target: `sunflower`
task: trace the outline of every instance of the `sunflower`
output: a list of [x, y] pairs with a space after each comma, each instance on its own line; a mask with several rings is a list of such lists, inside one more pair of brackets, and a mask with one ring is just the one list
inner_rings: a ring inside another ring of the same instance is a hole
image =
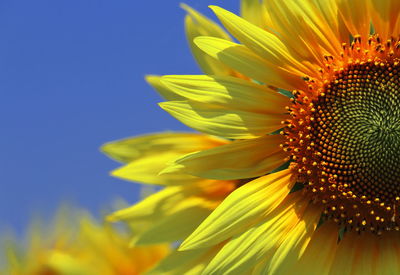
[[130, 247], [128, 235], [107, 225], [101, 225], [96, 222], [87, 213], [62, 209], [52, 225], [44, 229], [43, 223], [36, 221], [32, 227], [27, 239], [27, 245], [22, 246], [9, 238], [6, 242], [4, 274], [15, 275], [93, 275], [99, 274], [110, 275], [116, 275], [141, 274], [152, 267], [169, 253], [169, 248], [166, 244], [138, 247]]
[[[222, 201], [180, 246], [181, 254], [174, 254], [169, 264], [187, 261], [184, 255], [214, 248], [214, 255], [205, 258], [203, 268], [196, 271], [207, 274], [400, 274], [400, 244], [398, 207], [400, 200], [400, 184], [398, 179], [400, 139], [400, 99], [399, 76], [400, 61], [399, 20], [400, 2], [392, 0], [305, 0], [269, 1], [242, 0], [242, 17], [215, 6], [210, 6], [225, 27], [240, 43], [235, 42], [214, 23], [187, 6], [186, 29], [193, 54], [206, 75], [186, 75], [152, 76], [147, 80], [169, 101], [159, 104], [163, 109], [188, 126], [207, 135], [217, 136], [227, 143], [193, 151], [181, 157], [174, 156], [162, 162], [167, 167], [159, 173], [159, 179], [174, 175], [188, 175], [204, 180], [215, 180], [208, 188], [234, 182], [234, 188], [221, 197]], [[192, 217], [173, 218], [177, 228], [189, 224]], [[139, 209], [131, 209], [130, 215], [141, 215]], [[157, 209], [151, 208], [154, 212], [170, 205], [161, 203]], [[163, 266], [168, 271], [168, 262]]]

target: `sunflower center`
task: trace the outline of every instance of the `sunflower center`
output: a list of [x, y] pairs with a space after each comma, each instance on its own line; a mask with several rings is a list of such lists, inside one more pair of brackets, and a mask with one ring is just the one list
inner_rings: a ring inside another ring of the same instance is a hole
[[371, 63], [360, 65], [352, 65], [335, 77], [337, 78], [325, 87], [325, 92], [320, 95], [315, 103], [316, 109], [315, 118], [311, 125], [311, 133], [314, 138], [317, 150], [323, 154], [319, 158], [326, 163], [322, 168], [328, 178], [334, 178], [336, 183], [342, 186], [344, 191], [352, 191], [356, 196], [387, 203], [393, 202], [400, 194], [400, 87], [399, 82], [400, 72], [390, 63], [375, 64]]
[[[361, 230], [370, 230], [379, 234], [384, 230], [400, 229], [400, 216], [397, 210], [400, 204], [400, 62], [391, 50], [389, 58], [378, 58], [372, 59], [368, 56], [356, 62], [348, 61], [331, 70], [326, 79], [317, 81], [308, 79], [308, 91], [294, 91], [293, 105], [289, 109], [292, 118], [286, 121], [286, 126], [283, 132], [287, 139], [282, 148], [291, 154], [292, 162], [291, 166], [297, 174], [298, 181], [304, 184], [304, 193], [326, 205], [325, 217], [334, 220], [350, 229]], [[380, 51], [381, 56], [384, 57], [385, 52]]]

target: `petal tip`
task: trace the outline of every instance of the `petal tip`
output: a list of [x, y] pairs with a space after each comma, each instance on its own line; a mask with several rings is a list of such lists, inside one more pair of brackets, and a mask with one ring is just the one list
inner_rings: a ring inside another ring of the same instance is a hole
[[153, 84], [151, 83], [159, 79], [161, 77], [157, 75], [145, 75], [145, 77], [144, 77], [146, 81], [150, 84]]
[[191, 9], [191, 7], [185, 3], [181, 2], [179, 5], [181, 9], [182, 8], [184, 10], [189, 13]]
[[116, 214], [114, 213], [112, 213], [105, 217], [105, 221], [108, 222], [115, 222], [119, 221], [119, 220]]
[[186, 251], [194, 249], [190, 242], [191, 241], [187, 238], [186, 240], [182, 242], [182, 243], [178, 248], [177, 250], [180, 251]]
[[158, 175], [159, 176], [166, 174], [169, 174], [177, 172], [182, 170], [183, 166], [175, 163], [173, 163], [171, 164], [159, 172]]

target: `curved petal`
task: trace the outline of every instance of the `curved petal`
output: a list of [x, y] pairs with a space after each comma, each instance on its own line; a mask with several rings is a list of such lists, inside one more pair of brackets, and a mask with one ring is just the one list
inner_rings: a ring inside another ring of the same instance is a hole
[[[349, 35], [344, 38], [347, 40], [341, 40], [341, 31], [339, 31], [339, 23], [337, 13], [337, 8], [334, 1], [318, 0], [288, 0], [286, 1], [272, 0], [265, 3], [265, 6], [273, 22], [271, 27], [278, 33], [278, 35], [291, 52], [295, 52], [300, 56], [299, 60], [304, 60], [322, 66], [324, 62], [324, 55], [340, 56], [342, 42], [347, 42]], [[316, 72], [316, 68], [311, 65], [311, 75]]]
[[291, 231], [286, 234], [285, 238], [274, 253], [269, 265], [265, 269], [268, 274], [288, 274], [292, 266], [297, 263], [303, 254], [313, 235], [322, 213], [322, 206], [311, 204], [307, 207], [305, 212], [301, 217], [299, 221]]
[[152, 75], [147, 75], [145, 78], [148, 83], [164, 98], [167, 100], [181, 100], [184, 98], [183, 97], [178, 95], [178, 94], [172, 92], [162, 83], [161, 82], [161, 78], [160, 76]]
[[124, 163], [128, 163], [130, 162], [146, 156], [151, 156], [165, 152], [180, 152], [177, 154], [182, 154], [206, 149], [225, 144], [227, 143], [227, 141], [216, 137], [195, 133], [183, 132], [162, 132], [160, 133], [156, 133], [133, 137], [123, 139], [106, 143], [101, 148], [102, 152], [108, 156], [116, 160]]
[[204, 103], [225, 106], [232, 109], [251, 111], [261, 113], [272, 113], [281, 114], [286, 113], [285, 107], [289, 106], [290, 102], [289, 98], [264, 85], [260, 85], [241, 79], [232, 77], [196, 75], [171, 75], [169, 76], [163, 76], [161, 80], [163, 84], [180, 96], [187, 99]]
[[228, 34], [217, 24], [197, 11], [188, 6], [184, 4], [181, 4], [181, 7], [187, 12], [187, 16], [185, 18], [185, 27], [187, 39], [194, 57], [198, 63], [200, 67], [206, 74], [219, 75], [231, 75], [235, 73], [228, 67], [219, 61], [214, 59], [206, 54], [197, 47], [193, 42], [194, 38], [201, 36], [208, 36], [222, 38], [227, 40], [231, 40]]
[[[235, 236], [230, 240], [227, 243], [210, 263], [203, 274], [243, 274], [255, 266], [260, 262], [266, 261], [268, 263], [273, 254], [286, 237], [291, 237], [291, 231], [295, 229], [308, 203], [305, 201], [301, 201], [301, 194], [292, 193], [276, 209], [261, 221], [244, 232]], [[285, 273], [264, 273], [260, 272], [260, 274], [287, 274]]]
[[223, 24], [228, 30], [231, 33], [242, 43], [257, 54], [277, 67], [283, 67], [287, 69], [291, 72], [301, 77], [309, 74], [309, 69], [300, 62], [298, 56], [294, 55], [277, 36], [262, 29], [252, 24], [238, 16], [228, 11], [216, 6], [209, 6], [216, 14]]
[[110, 157], [114, 159], [128, 164], [113, 171], [112, 175], [128, 180], [153, 184], [174, 185], [183, 184], [199, 180], [189, 175], [178, 174], [158, 175], [166, 167], [168, 163], [188, 153], [207, 149], [221, 145], [226, 144], [228, 141], [214, 137], [195, 133], [180, 133], [182, 132], [172, 133], [166, 132], [129, 138], [108, 143], [102, 146], [101, 150]]
[[278, 207], [288, 194], [294, 182], [291, 171], [288, 169], [259, 178], [248, 183], [237, 189], [228, 196], [212, 213], [181, 245], [181, 250], [194, 249], [210, 246], [217, 244], [225, 240], [246, 229], [246, 227], [257, 222], [259, 219], [263, 219], [277, 207]]
[[274, 65], [266, 60], [260, 57], [242, 45], [228, 41], [222, 39], [204, 36], [200, 36], [195, 39], [194, 42], [198, 47], [208, 54], [241, 73], [257, 81], [283, 89], [290, 90], [306, 88], [305, 83], [300, 77]]
[[286, 160], [287, 155], [279, 146], [283, 141], [283, 137], [279, 135], [269, 135], [260, 138], [236, 141], [229, 144], [198, 152], [190, 154], [178, 159], [170, 166], [166, 168], [163, 172], [179, 172], [193, 175], [204, 178], [227, 180], [252, 178], [264, 175], [284, 164]]
[[141, 233], [135, 244], [140, 245], [145, 245], [163, 243], [170, 243], [184, 239], [191, 234], [202, 221], [210, 214], [217, 204], [216, 202], [212, 203], [201, 198], [195, 197], [193, 198], [188, 198], [174, 206], [173, 211], [165, 216], [154, 221], [151, 226]]
[[191, 200], [193, 198], [199, 198], [202, 200], [194, 200], [197, 204], [204, 208], [216, 207], [218, 203], [235, 189], [236, 185], [234, 181], [225, 181], [205, 180], [203, 179], [196, 183], [188, 184], [180, 186], [169, 186], [158, 192], [149, 196], [132, 206], [117, 211], [106, 217], [110, 221], [149, 221], [153, 223], [165, 217], [174, 213], [180, 209], [180, 203]]
[[213, 258], [220, 249], [222, 245], [218, 245], [211, 248], [206, 248], [188, 251], [174, 251], [169, 255], [158, 265], [153, 269], [146, 273], [146, 275], [161, 275], [159, 274], [168, 275], [195, 274], [202, 274], [202, 272], [211, 259]]
[[149, 196], [136, 204], [127, 208], [119, 210], [111, 214], [106, 218], [111, 222], [127, 220], [132, 221], [152, 220], [157, 220], [167, 215], [171, 214], [174, 208], [178, 203], [186, 198], [196, 195], [198, 192], [198, 190], [192, 186], [187, 187], [179, 186], [172, 186], [164, 189], [154, 194]]
[[240, 2], [241, 6], [240, 7], [240, 11], [241, 17], [255, 25], [262, 28], [266, 26], [265, 25], [266, 17], [265, 19], [266, 13], [265, 8], [263, 4], [260, 0], [241, 0]]
[[245, 139], [257, 137], [270, 133], [282, 128], [281, 121], [285, 119], [286, 115], [272, 114], [261, 114], [237, 110], [228, 109], [222, 106], [207, 104], [191, 101], [172, 101], [168, 102], [160, 103], [160, 106], [166, 111], [183, 123], [192, 128], [201, 132], [232, 139]]

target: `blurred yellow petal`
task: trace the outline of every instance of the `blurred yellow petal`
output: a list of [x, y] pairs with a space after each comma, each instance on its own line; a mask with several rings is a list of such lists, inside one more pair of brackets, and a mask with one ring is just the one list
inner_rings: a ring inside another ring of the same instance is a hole
[[197, 11], [190, 7], [184, 4], [180, 4], [182, 8], [185, 9], [188, 14], [185, 18], [185, 25], [186, 35], [193, 55], [200, 67], [206, 74], [217, 75], [229, 75], [233, 74], [233, 70], [228, 67], [222, 63], [209, 56], [202, 51], [195, 45], [193, 41], [195, 37], [202, 36], [209, 36], [221, 38], [228, 40], [230, 40], [229, 35], [217, 24]]
[[258, 137], [268, 133], [270, 133], [282, 127], [281, 123], [286, 117], [285, 115], [273, 114], [261, 114], [232, 109], [227, 109], [222, 106], [186, 101], [173, 101], [160, 103], [161, 107], [181, 122], [192, 128], [205, 133], [233, 139], [244, 139]]
[[190, 198], [178, 203], [170, 213], [159, 219], [154, 221], [151, 227], [144, 231], [137, 240], [136, 244], [140, 245], [149, 244], [165, 243], [169, 242], [171, 243], [185, 238], [193, 232], [196, 228], [212, 211], [215, 207], [216, 204], [201, 198]]
[[[43, 274], [52, 274], [52, 272], [62, 275], [96, 275], [96, 269], [91, 268], [87, 265], [83, 264], [79, 261], [75, 259], [70, 255], [59, 252], [54, 252], [50, 255], [47, 266], [48, 267], [43, 270]], [[105, 270], [105, 274], [110, 274], [109, 270]]]
[[190, 275], [201, 274], [210, 260], [214, 257], [221, 247], [221, 245], [217, 245], [217, 246], [209, 248], [198, 249], [189, 251], [174, 251], [169, 255], [158, 265], [153, 269], [148, 272], [147, 275], [177, 275], [186, 274]]
[[198, 152], [189, 154], [177, 160], [163, 171], [164, 173], [173, 172], [180, 172], [194, 175], [199, 177], [224, 180], [241, 179], [251, 178], [264, 175], [280, 166], [288, 160], [286, 160], [287, 154], [278, 146], [285, 141], [281, 135], [269, 135], [253, 139], [236, 141], [229, 144]]
[[181, 250], [195, 249], [214, 245], [228, 239], [237, 233], [244, 230], [248, 226], [256, 220], [263, 218], [276, 208], [284, 199], [288, 194], [292, 186], [293, 182], [291, 171], [288, 169], [283, 171], [264, 176], [245, 184], [231, 193], [181, 245]]
[[259, 85], [242, 79], [232, 77], [222, 76], [190, 75], [173, 75], [169, 76], [163, 76], [161, 80], [167, 87], [179, 95], [187, 99], [204, 103], [225, 106], [228, 108], [263, 113], [277, 113], [279, 114], [286, 113], [285, 107], [290, 104], [289, 98], [263, 85]]
[[19, 257], [14, 258], [11, 263], [7, 258], [8, 272], [5, 274], [16, 275], [42, 275], [46, 274], [69, 275], [108, 275], [141, 274], [151, 268], [169, 253], [169, 246], [165, 244], [137, 247], [130, 247], [128, 231], [119, 230], [107, 224], [100, 224], [84, 211], [71, 211], [64, 208], [58, 212], [57, 217], [48, 227], [41, 221], [40, 228], [36, 227], [32, 234], [38, 235], [33, 242], [17, 247], [22, 249], [18, 250]]

